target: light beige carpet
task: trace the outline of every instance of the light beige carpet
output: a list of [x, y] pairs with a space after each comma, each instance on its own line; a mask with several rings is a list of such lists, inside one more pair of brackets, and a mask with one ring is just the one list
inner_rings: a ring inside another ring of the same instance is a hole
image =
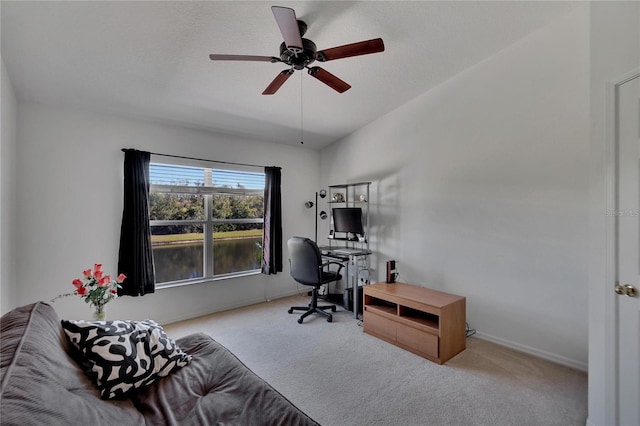
[[587, 374], [472, 337], [467, 340], [467, 349], [443, 365], [436, 364], [364, 333], [352, 314], [339, 307], [332, 323], [327, 323], [323, 317], [312, 315], [302, 324], [297, 323], [298, 314], [287, 314], [288, 306], [308, 304], [309, 297], [294, 296], [164, 326], [170, 336], [175, 338], [194, 332], [204, 332], [231, 350], [238, 358], [301, 409], [324, 426], [379, 425], [584, 425], [587, 417]]

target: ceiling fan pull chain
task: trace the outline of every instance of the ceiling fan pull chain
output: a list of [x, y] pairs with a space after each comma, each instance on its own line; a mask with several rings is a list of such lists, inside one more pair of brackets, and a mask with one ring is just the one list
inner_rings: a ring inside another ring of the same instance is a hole
[[300, 92], [301, 96], [300, 107], [300, 143], [304, 145], [303, 134], [303, 79], [304, 73], [300, 73], [301, 88]]

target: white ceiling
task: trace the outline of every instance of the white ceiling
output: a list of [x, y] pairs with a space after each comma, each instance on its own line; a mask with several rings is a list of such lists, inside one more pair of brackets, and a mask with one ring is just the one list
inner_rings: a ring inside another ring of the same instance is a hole
[[[54, 2], [4, 1], [0, 2], [2, 57], [19, 99], [161, 120], [252, 138], [296, 145], [300, 144], [302, 112], [304, 146], [321, 148], [372, 121], [510, 45], [575, 7], [575, 2], [401, 1], [332, 2], [326, 1], [203, 1], [110, 1]], [[226, 53], [277, 56], [282, 38], [269, 6], [290, 6], [308, 25], [307, 37], [315, 42], [319, 50], [378, 37], [383, 38], [387, 50], [381, 53], [332, 61], [319, 65], [352, 85], [346, 93], [339, 94], [302, 71], [297, 71], [274, 96], [260, 94], [285, 65], [262, 62], [211, 62], [208, 53]]]

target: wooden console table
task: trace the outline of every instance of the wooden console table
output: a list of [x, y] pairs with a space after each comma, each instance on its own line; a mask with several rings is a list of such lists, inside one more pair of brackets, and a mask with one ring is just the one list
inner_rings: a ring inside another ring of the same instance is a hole
[[442, 364], [465, 349], [466, 345], [466, 298], [459, 296], [403, 283], [378, 283], [364, 286], [364, 298], [363, 327], [365, 332], [435, 362]]

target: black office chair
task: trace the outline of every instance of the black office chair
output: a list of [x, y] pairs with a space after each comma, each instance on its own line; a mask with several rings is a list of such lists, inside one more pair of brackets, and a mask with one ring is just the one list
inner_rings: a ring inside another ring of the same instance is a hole
[[[303, 310], [305, 311], [298, 320], [298, 323], [302, 323], [305, 317], [313, 313], [321, 314], [327, 316], [327, 322], [332, 322], [332, 315], [324, 310], [330, 309], [334, 313], [336, 310], [336, 305], [318, 306], [317, 301], [319, 287], [330, 282], [337, 281], [342, 278], [340, 272], [343, 266], [341, 263], [331, 261], [323, 263], [320, 251], [318, 247], [314, 241], [303, 237], [292, 237], [287, 242], [290, 258], [290, 272], [294, 280], [302, 284], [312, 286], [312, 298], [309, 305], [303, 307], [295, 306], [290, 308], [287, 313], [291, 314], [295, 310]], [[331, 264], [339, 265], [339, 268], [335, 271], [328, 270]]]

